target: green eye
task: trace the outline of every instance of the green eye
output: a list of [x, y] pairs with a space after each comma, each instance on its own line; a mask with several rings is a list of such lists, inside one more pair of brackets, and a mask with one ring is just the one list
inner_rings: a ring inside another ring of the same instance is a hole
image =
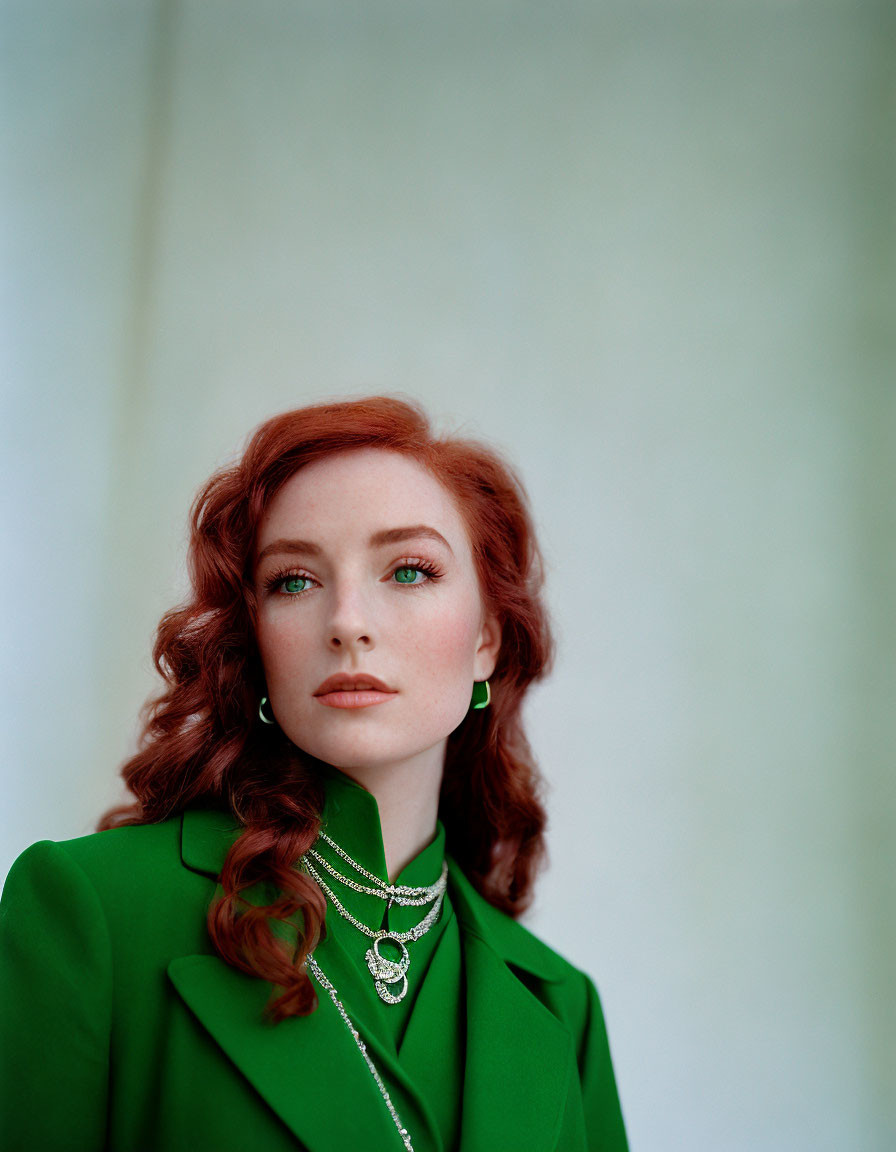
[[414, 567], [403, 567], [396, 570], [395, 575], [398, 582], [408, 584], [415, 583], [415, 575], [420, 570]]
[[299, 593], [305, 590], [304, 587], [297, 586], [307, 584], [307, 578], [300, 576], [291, 576], [284, 579], [283, 584], [283, 590], [287, 593]]

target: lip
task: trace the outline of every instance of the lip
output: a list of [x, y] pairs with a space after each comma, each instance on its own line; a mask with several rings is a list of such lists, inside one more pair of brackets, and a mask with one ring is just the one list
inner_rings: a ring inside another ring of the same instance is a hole
[[336, 691], [314, 696], [320, 703], [329, 707], [345, 709], [359, 709], [386, 702], [392, 699], [397, 693], [362, 689], [347, 691]]
[[333, 694], [345, 695], [349, 693], [359, 693], [365, 696], [370, 695], [394, 694], [396, 691], [375, 676], [361, 673], [350, 674], [346, 673], [337, 673], [328, 678], [318, 686], [313, 695], [317, 697]]

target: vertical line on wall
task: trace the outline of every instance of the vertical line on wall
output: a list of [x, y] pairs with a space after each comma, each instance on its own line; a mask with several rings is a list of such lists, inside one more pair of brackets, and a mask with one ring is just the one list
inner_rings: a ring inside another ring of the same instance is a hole
[[121, 432], [139, 431], [146, 402], [159, 255], [162, 208], [170, 149], [175, 69], [174, 65], [177, 0], [156, 0], [148, 53], [148, 86], [144, 152], [141, 177], [138, 184], [135, 220], [135, 249], [131, 325], [125, 372], [126, 401], [123, 407]]
[[864, 1015], [862, 1034], [866, 1039], [871, 1132], [875, 1151], [896, 1148], [896, 999], [893, 994], [893, 974], [896, 969], [896, 625], [896, 394], [892, 375], [896, 364], [896, 262], [893, 243], [896, 196], [896, 153], [892, 121], [896, 108], [896, 13], [889, 3], [875, 3], [865, 12], [867, 47], [863, 128], [855, 145], [859, 186], [856, 207], [856, 261], [854, 359], [860, 380], [845, 381], [854, 446], [855, 504], [856, 624], [851, 752], [853, 761], [844, 768], [854, 774], [854, 876], [864, 938], [854, 943], [863, 977]]
[[[127, 591], [144, 572], [139, 544], [144, 535], [140, 521], [146, 513], [146, 494], [141, 483], [146, 450], [146, 430], [150, 420], [153, 347], [159, 311], [158, 291], [161, 245], [171, 156], [176, 74], [175, 58], [179, 10], [178, 0], [149, 0], [144, 10], [145, 46], [142, 69], [134, 73], [144, 82], [144, 111], [134, 183], [128, 308], [123, 310], [126, 324], [109, 455], [109, 483], [103, 545], [105, 580], [102, 609], [98, 616], [98, 649], [105, 654], [102, 682], [102, 712], [111, 717], [134, 716], [132, 655], [137, 641], [142, 662], [149, 638], [121, 635], [142, 626], [133, 620], [133, 593]], [[116, 763], [132, 751], [133, 737], [124, 747], [114, 722], [100, 738], [100, 752]]]

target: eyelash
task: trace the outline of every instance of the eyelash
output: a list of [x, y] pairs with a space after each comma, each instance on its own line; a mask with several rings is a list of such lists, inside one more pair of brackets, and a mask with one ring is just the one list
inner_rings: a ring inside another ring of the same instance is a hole
[[[436, 581], [443, 576], [444, 572], [428, 561], [408, 559], [394, 566], [391, 572], [392, 576], [399, 570], [406, 568], [422, 572], [427, 576], [426, 580], [419, 583], [407, 584], [396, 583], [397, 587], [418, 589]], [[307, 587], [299, 592], [286, 593], [279, 590], [281, 585], [288, 579], [295, 579], [314, 580], [314, 578], [300, 570], [290, 569], [277, 571], [267, 578], [264, 585], [266, 591], [296, 599], [311, 590]]]

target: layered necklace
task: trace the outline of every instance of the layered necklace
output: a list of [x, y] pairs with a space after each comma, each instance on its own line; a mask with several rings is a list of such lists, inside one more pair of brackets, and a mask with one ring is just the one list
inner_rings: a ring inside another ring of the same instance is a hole
[[[326, 843], [356, 872], [372, 883], [371, 887], [343, 874], [331, 863], [313, 848], [302, 856], [302, 863], [306, 871], [317, 883], [340, 915], [374, 942], [364, 955], [378, 995], [385, 1004], [398, 1004], [408, 991], [407, 973], [410, 963], [410, 957], [406, 944], [418, 940], [435, 924], [441, 911], [447, 884], [447, 862], [443, 862], [441, 875], [433, 885], [418, 887], [388, 884], [353, 860], [335, 841], [321, 831], [318, 838]], [[387, 901], [387, 911], [393, 904], [418, 907], [433, 903], [433, 907], [412, 929], [402, 932], [371, 929], [347, 910], [314, 866], [311, 860], [323, 867], [331, 876], [355, 891]], [[392, 959], [382, 954], [381, 947], [385, 941], [398, 948], [398, 959]], [[396, 983], [401, 985], [399, 990], [391, 989]]]
[[[387, 884], [355, 861], [333, 840], [321, 830], [317, 837], [329, 846], [360, 876], [371, 882], [372, 887], [343, 874], [329, 861], [312, 847], [301, 858], [302, 866], [323, 891], [340, 915], [374, 942], [364, 955], [378, 995], [387, 1004], [398, 1004], [408, 991], [407, 973], [410, 959], [406, 944], [422, 937], [438, 920], [447, 887], [447, 862], [443, 862], [441, 875], [433, 885], [418, 887]], [[355, 891], [387, 901], [386, 911], [393, 905], [420, 907], [432, 903], [434, 907], [411, 929], [404, 932], [371, 929], [348, 912], [311, 861], [316, 862], [335, 879]], [[306, 957], [308, 967], [329, 996], [349, 1031], [379, 1089], [407, 1152], [414, 1152], [411, 1139], [361, 1038], [340, 1000], [336, 989], [312, 954]], [[399, 959], [391, 959], [381, 954], [380, 947], [385, 941], [399, 948]], [[401, 984], [400, 990], [394, 993], [389, 986]]]

